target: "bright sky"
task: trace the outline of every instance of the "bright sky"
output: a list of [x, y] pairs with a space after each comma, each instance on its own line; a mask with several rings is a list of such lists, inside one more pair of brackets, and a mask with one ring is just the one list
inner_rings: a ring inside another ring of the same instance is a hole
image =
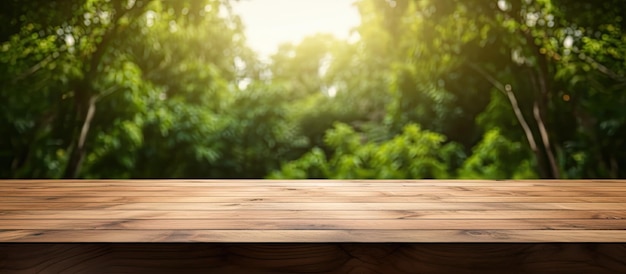
[[240, 15], [242, 20], [246, 27], [246, 35], [249, 45], [260, 54], [260, 57], [265, 58], [275, 52], [279, 44], [286, 42], [298, 43], [303, 37], [320, 32], [330, 33], [339, 38], [348, 39], [350, 35], [350, 29], [358, 25], [360, 21], [357, 9], [352, 4], [355, 0], [242, 0], [233, 2], [234, 11]]

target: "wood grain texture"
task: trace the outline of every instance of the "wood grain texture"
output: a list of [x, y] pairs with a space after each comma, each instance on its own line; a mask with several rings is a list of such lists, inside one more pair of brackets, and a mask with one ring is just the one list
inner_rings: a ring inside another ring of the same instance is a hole
[[322, 196], [288, 197], [290, 196], [274, 197], [259, 197], [258, 195], [242, 196], [204, 196], [191, 197], [169, 196], [63, 196], [72, 194], [63, 193], [55, 195], [39, 197], [35, 196], [3, 196], [3, 202], [18, 202], [41, 203], [48, 203], [52, 201], [66, 203], [155, 203], [159, 202], [180, 203], [245, 203], [249, 202], [288, 203], [311, 203], [364, 202], [387, 203], [410, 202], [431, 202], [435, 201], [444, 203], [467, 202], [496, 203], [620, 203], [624, 201], [625, 197], [592, 197], [570, 196], [546, 197], [517, 197], [513, 196], [505, 197], [443, 197], [437, 194], [425, 196], [382, 196], [378, 197], [370, 196], [358, 196], [344, 197]]
[[[0, 219], [9, 220], [15, 219], [62, 220], [67, 216], [72, 216], [72, 220], [92, 219], [96, 220], [100, 219], [133, 220], [148, 220], [152, 219], [165, 220], [208, 219], [252, 220], [259, 219], [270, 219], [274, 220], [291, 219], [301, 220], [310, 219], [329, 219], [350, 220], [367, 219], [384, 220], [431, 219], [444, 221], [449, 220], [474, 220], [481, 219], [496, 220], [505, 218], [501, 210], [360, 210], [334, 210], [330, 211], [314, 210], [272, 210], [239, 210], [235, 212], [231, 210], [214, 210], [210, 211], [198, 210], [189, 211], [181, 210], [99, 210], [95, 211], [87, 210], [16, 210], [0, 212]], [[541, 214], [537, 214], [537, 210], [506, 210], [507, 218], [524, 219], [537, 219], [546, 221], [564, 219], [587, 219], [591, 222], [597, 219], [619, 220], [626, 219], [626, 211], [600, 210], [541, 210]]]
[[67, 180], [0, 180], [0, 273], [626, 273], [626, 180], [546, 180], [524, 181], [395, 180], [391, 181], [343, 180]]
[[529, 244], [404, 244], [397, 243], [377, 244], [336, 244], [324, 243], [302, 244], [193, 244], [187, 243], [169, 244], [0, 244], [0, 269], [4, 273], [212, 273], [626, 273], [626, 244], [559, 244], [551, 243]]
[[626, 180], [539, 180], [529, 181], [441, 180], [392, 180], [388, 181], [348, 180], [50, 180], [0, 180], [0, 241], [7, 243], [18, 242], [256, 242], [360, 242], [364, 243], [477, 242], [626, 242]]
[[571, 229], [565, 230], [543, 229], [528, 230], [512, 229], [501, 230], [485, 229], [403, 229], [405, 230], [374, 228], [370, 229], [307, 229], [286, 229], [282, 230], [268, 229], [217, 230], [159, 229], [107, 229], [103, 230], [91, 229], [36, 229], [0, 230], [0, 242], [31, 243], [60, 242], [86, 242], [101, 243], [112, 242], [116, 243], [135, 242], [175, 243], [192, 242], [226, 243], [233, 242], [265, 243], [263, 242], [284, 243], [300, 242], [305, 243], [335, 243], [344, 242], [367, 243], [382, 243], [386, 242], [399, 243], [478, 243], [497, 242], [501, 243], [522, 242], [534, 243], [543, 242], [595, 242], [599, 243], [624, 242], [624, 231], [614, 230], [607, 230]]

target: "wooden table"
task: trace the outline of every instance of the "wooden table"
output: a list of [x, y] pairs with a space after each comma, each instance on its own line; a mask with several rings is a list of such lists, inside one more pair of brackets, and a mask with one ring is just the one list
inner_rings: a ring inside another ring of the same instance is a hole
[[626, 273], [626, 180], [534, 181], [465, 181], [443, 180], [367, 181], [292, 180], [288, 181], [251, 180], [2, 180], [0, 184], [0, 272], [19, 273], [107, 273], [124, 272], [177, 273], [183, 267], [185, 272], [238, 273], [348, 272], [357, 273], [434, 273], [463, 272], [498, 273], [502, 271], [547, 272]]

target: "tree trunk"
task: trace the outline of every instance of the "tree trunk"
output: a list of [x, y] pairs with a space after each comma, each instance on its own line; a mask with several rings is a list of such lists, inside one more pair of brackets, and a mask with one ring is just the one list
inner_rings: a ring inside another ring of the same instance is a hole
[[536, 100], [533, 106], [533, 114], [538, 126], [540, 134], [542, 138], [542, 142], [544, 145], [544, 150], [545, 148], [547, 158], [550, 165], [551, 173], [551, 177], [556, 179], [560, 177], [560, 172], [553, 152], [552, 151], [551, 144], [547, 130], [544, 123], [540, 112], [540, 108]]
[[111, 24], [112, 27], [106, 30], [89, 59], [85, 60], [85, 64], [87, 64], [83, 78], [79, 80], [75, 92], [75, 103], [76, 117], [81, 120], [80, 129], [78, 137], [74, 137], [69, 159], [63, 177], [66, 178], [77, 178], [81, 169], [83, 160], [86, 153], [85, 143], [93, 117], [95, 113], [95, 105], [98, 99], [98, 95], [95, 91], [92, 85], [99, 73], [98, 68], [111, 42], [118, 35], [119, 23], [120, 18], [129, 12], [129, 9], [121, 9], [115, 14]]
[[551, 178], [550, 174], [544, 167], [543, 162], [544, 162], [542, 153], [538, 148], [537, 143], [528, 123], [523, 115], [521, 108], [520, 108], [516, 97], [510, 84], [505, 85], [500, 82], [493, 77], [481, 68], [473, 64], [470, 64], [471, 69], [472, 68], [480, 74], [492, 84], [496, 88], [502, 92], [508, 98], [517, 120], [520, 124], [528, 142], [530, 148], [534, 155], [536, 159], [539, 173], [541, 178]]
[[550, 137], [545, 120], [547, 109], [548, 96], [550, 92], [549, 74], [548, 61], [544, 53], [542, 53], [541, 48], [535, 42], [535, 37], [528, 31], [524, 31], [523, 34], [525, 36], [527, 43], [531, 48], [532, 52], [537, 59], [537, 69], [531, 69], [530, 73], [530, 77], [534, 84], [536, 93], [533, 105], [533, 116], [535, 120], [542, 140], [543, 146], [550, 168], [550, 178], [560, 178], [560, 171], [553, 152]]
[[64, 173], [64, 178], [78, 178], [86, 152], [85, 143], [90, 127], [92, 121], [95, 114], [97, 97], [93, 96], [89, 100], [87, 109], [84, 120], [82, 123], [80, 134], [73, 147], [71, 150], [70, 157]]

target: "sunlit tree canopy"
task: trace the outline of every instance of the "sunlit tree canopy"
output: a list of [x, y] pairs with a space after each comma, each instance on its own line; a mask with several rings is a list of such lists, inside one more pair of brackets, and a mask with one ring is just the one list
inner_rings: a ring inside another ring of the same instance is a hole
[[[332, 11], [333, 1], [320, 1], [316, 10], [311, 4], [258, 7], [256, 16], [291, 18], [288, 24], [319, 26], [322, 32], [300, 33], [297, 40], [281, 41], [272, 53], [262, 52], [247, 37], [246, 17], [236, 12], [244, 0], [4, 0], [0, 5], [0, 156], [0, 178], [491, 178], [626, 178], [626, 78], [626, 6], [620, 1], [538, 0], [354, 0], [351, 7], [360, 17], [354, 26], [340, 25], [348, 22]], [[319, 13], [318, 21], [303, 21], [300, 8]], [[348, 29], [345, 36], [323, 32], [321, 25]], [[295, 28], [274, 26], [277, 38]]]

